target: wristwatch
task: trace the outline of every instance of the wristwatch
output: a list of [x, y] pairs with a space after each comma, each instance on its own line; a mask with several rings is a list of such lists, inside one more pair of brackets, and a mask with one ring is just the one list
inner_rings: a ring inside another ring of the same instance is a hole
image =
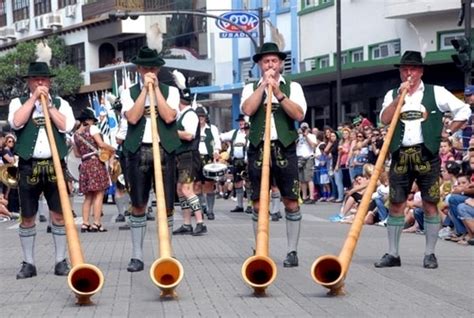
[[281, 98], [277, 98], [278, 102], [280, 103], [285, 99], [288, 97], [284, 94], [283, 95]]

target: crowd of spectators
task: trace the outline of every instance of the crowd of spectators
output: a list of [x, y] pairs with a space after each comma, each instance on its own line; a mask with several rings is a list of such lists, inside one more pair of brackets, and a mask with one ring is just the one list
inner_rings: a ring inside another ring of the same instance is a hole
[[[312, 180], [306, 188], [314, 189], [308, 196], [302, 191], [302, 197], [305, 204], [313, 204], [319, 202], [332, 202], [341, 204], [340, 212], [329, 219], [333, 222], [351, 223], [367, 186], [387, 133], [387, 127], [378, 127], [362, 116], [358, 116], [351, 122], [342, 123], [335, 129], [327, 126], [322, 129], [316, 128], [300, 129], [300, 138], [307, 134], [314, 134], [314, 143], [307, 142], [314, 151], [311, 157], [314, 163]], [[472, 135], [471, 120], [462, 129], [450, 136], [442, 139], [440, 147], [441, 170], [440, 187], [442, 198], [438, 206], [443, 219], [438, 237], [465, 245], [474, 245], [474, 185], [471, 191], [471, 184], [474, 180], [474, 139]], [[364, 223], [385, 226], [389, 207], [388, 197], [389, 187], [387, 170], [391, 163], [389, 154], [385, 161], [385, 171], [381, 171], [376, 190], [373, 194]], [[405, 221], [404, 232], [423, 234], [423, 212], [420, 193], [414, 183], [405, 213]], [[449, 127], [451, 118], [449, 113], [444, 116], [444, 126]], [[469, 104], [470, 95], [465, 98]], [[301, 127], [309, 127], [305, 122]], [[298, 143], [304, 143], [303, 138]]]

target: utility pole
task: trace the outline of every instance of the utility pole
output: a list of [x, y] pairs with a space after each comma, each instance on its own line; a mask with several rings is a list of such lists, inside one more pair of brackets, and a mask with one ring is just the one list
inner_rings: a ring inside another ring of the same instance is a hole
[[466, 38], [469, 42], [469, 64], [470, 66], [468, 70], [465, 70], [464, 75], [464, 82], [465, 86], [470, 85], [472, 80], [471, 76], [472, 70], [472, 53], [473, 45], [472, 47], [471, 28], [471, 8], [472, 0], [465, 0], [463, 1], [465, 16], [464, 22], [465, 30], [465, 36]]
[[456, 38], [451, 40], [451, 43], [457, 52], [458, 53], [451, 56], [455, 64], [464, 74], [464, 85], [470, 85], [472, 80], [472, 63], [473, 65], [472, 50], [473, 48], [471, 36], [471, 8], [472, 0], [461, 0], [461, 8], [459, 16], [458, 26], [461, 26], [464, 21], [464, 36]]
[[336, 126], [339, 121], [337, 117], [342, 111], [342, 102], [341, 98], [342, 92], [342, 64], [341, 59], [342, 61], [341, 52], [341, 0], [336, 0], [336, 40], [337, 38], [336, 48], [337, 52], [336, 53], [336, 94], [337, 108], [335, 112], [329, 112], [334, 114], [336, 114], [335, 121]]
[[264, 8], [260, 7], [258, 9], [259, 28], [259, 46], [260, 48], [263, 46], [264, 42], [264, 26], [263, 13], [263, 9]]

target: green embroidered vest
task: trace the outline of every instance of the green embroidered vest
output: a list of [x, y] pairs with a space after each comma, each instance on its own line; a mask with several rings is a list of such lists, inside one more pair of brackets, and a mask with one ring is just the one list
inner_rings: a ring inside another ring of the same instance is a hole
[[[20, 157], [25, 160], [31, 159], [33, 154], [37, 139], [40, 127], [44, 127], [46, 129], [43, 123], [35, 119], [34, 121], [31, 115], [28, 121], [23, 128], [16, 131], [17, 139], [15, 146], [15, 153]], [[68, 152], [68, 148], [66, 143], [65, 134], [59, 132], [56, 126], [52, 124], [53, 135], [56, 143], [58, 154], [61, 159], [65, 157]], [[53, 100], [53, 105], [57, 110], [61, 105], [61, 100], [56, 97]], [[27, 101], [29, 97], [24, 96], [19, 98], [22, 105]]]
[[[274, 118], [279, 141], [280, 141], [285, 148], [297, 140], [298, 134], [293, 119], [288, 116], [279, 103], [274, 103], [272, 106], [272, 110]], [[252, 145], [256, 147], [262, 142], [264, 134], [265, 122], [265, 106], [263, 98], [261, 104], [255, 113], [250, 118], [250, 128], [249, 139]], [[290, 97], [290, 81], [285, 78], [286, 83], [280, 83], [280, 89], [286, 96]], [[256, 89], [258, 84], [254, 82], [254, 90]]]
[[[181, 144], [176, 150], [176, 154], [179, 154], [185, 152], [199, 149], [200, 135], [200, 127], [198, 123], [198, 125], [195, 134], [195, 138], [189, 141], [185, 140], [181, 140]], [[189, 108], [181, 115], [177, 123], [177, 130], [185, 130], [184, 126], [182, 122], [185, 116], [188, 112], [196, 112], [191, 108]]]
[[[177, 131], [176, 121], [169, 124], [165, 123], [157, 113], [157, 124], [161, 145], [166, 152], [171, 153], [175, 151], [181, 144], [181, 142], [178, 136]], [[146, 123], [146, 119], [143, 115], [135, 125], [128, 123], [127, 134], [123, 146], [124, 153], [135, 153], [139, 148], [141, 144], [145, 129]], [[141, 89], [139, 84], [134, 84], [130, 89], [130, 96], [135, 102], [140, 94]], [[160, 83], [159, 88], [165, 99], [167, 99], [169, 91], [169, 86]]]
[[210, 128], [205, 128], [204, 133], [204, 135], [200, 136], [200, 140], [203, 142], [204, 142], [207, 152], [207, 153], [209, 156], [213, 156], [214, 150], [214, 140], [212, 132]]
[[[443, 114], [437, 107], [434, 94], [434, 87], [431, 85], [425, 85], [423, 98], [421, 103], [426, 109], [427, 117], [421, 124], [423, 138], [425, 147], [434, 155], [438, 154], [441, 140], [441, 136], [443, 125], [442, 120]], [[389, 148], [391, 153], [395, 152], [401, 146], [404, 134], [405, 124], [399, 120], [397, 123]], [[398, 92], [394, 89], [392, 92], [393, 97], [395, 98]]]

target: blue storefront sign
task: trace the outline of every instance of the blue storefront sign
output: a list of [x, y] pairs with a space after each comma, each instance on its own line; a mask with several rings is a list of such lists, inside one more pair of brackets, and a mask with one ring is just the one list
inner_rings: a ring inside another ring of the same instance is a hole
[[241, 38], [249, 36], [235, 25], [238, 25], [245, 31], [253, 37], [258, 37], [258, 22], [259, 24], [258, 16], [255, 14], [247, 12], [242, 12], [234, 11], [232, 12], [227, 12], [220, 15], [220, 17], [230, 21], [234, 24], [232, 24], [223, 20], [216, 20], [216, 24], [219, 29], [225, 32], [220, 32], [220, 38]]

